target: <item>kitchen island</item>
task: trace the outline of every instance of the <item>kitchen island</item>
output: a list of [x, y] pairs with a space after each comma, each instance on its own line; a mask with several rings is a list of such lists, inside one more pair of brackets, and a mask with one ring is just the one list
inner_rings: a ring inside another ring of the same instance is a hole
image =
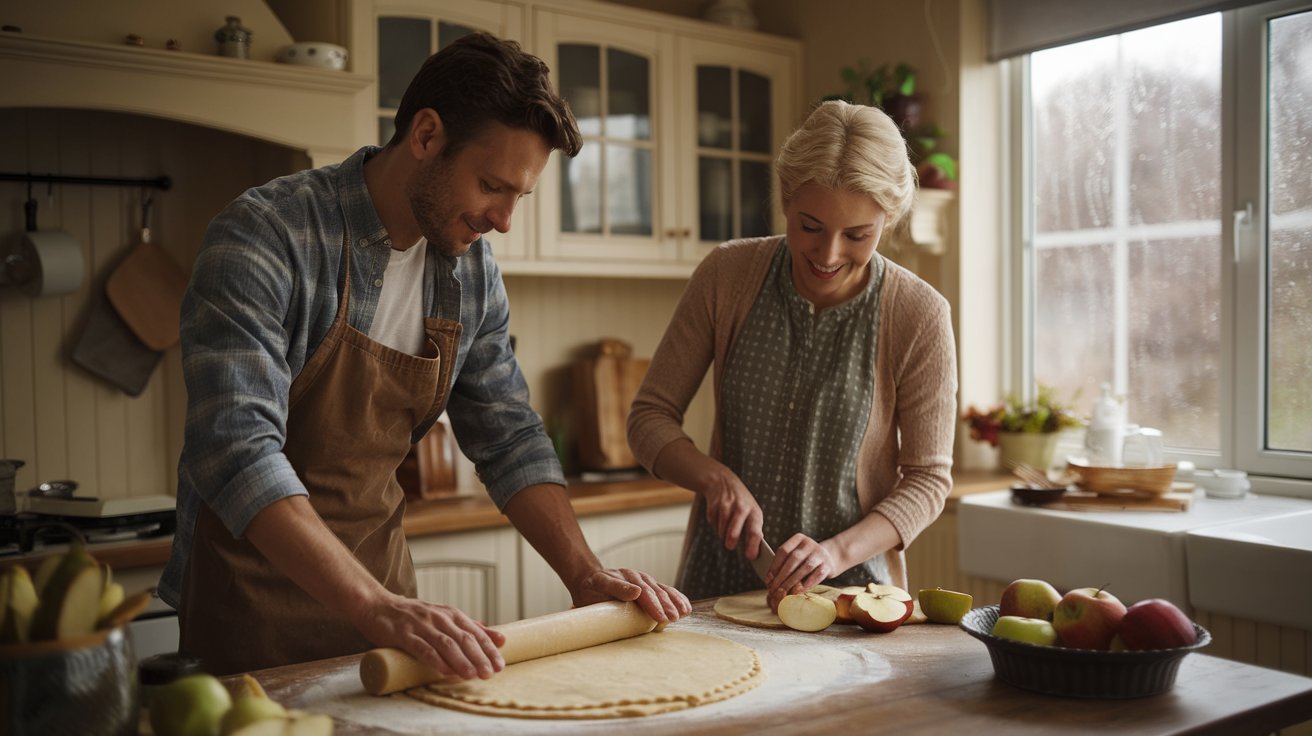
[[835, 626], [816, 634], [747, 628], [719, 620], [711, 611], [713, 601], [699, 601], [692, 615], [672, 626], [722, 636], [756, 649], [767, 674], [761, 687], [729, 700], [672, 713], [642, 718], [590, 721], [539, 721], [475, 716], [425, 705], [400, 694], [379, 699], [363, 693], [358, 676], [358, 655], [254, 672], [271, 696], [288, 706], [326, 713], [334, 717], [337, 734], [603, 734], [621, 730], [633, 734], [695, 733], [700, 734], [847, 734], [858, 733], [1085, 734], [1096, 728], [1118, 734], [1265, 734], [1312, 718], [1312, 679], [1196, 653], [1184, 658], [1173, 690], [1161, 695], [1129, 700], [1088, 700], [1047, 696], [1020, 690], [995, 679], [987, 648], [958, 627], [932, 624], [906, 625], [888, 634], [869, 634], [851, 626]]

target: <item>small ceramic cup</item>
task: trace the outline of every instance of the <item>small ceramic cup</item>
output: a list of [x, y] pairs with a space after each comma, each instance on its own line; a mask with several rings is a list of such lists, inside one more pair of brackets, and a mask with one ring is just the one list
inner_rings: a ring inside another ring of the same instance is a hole
[[1194, 478], [1195, 483], [1203, 489], [1207, 497], [1232, 499], [1244, 497], [1250, 489], [1251, 485], [1245, 471], [1226, 469], [1195, 471]]

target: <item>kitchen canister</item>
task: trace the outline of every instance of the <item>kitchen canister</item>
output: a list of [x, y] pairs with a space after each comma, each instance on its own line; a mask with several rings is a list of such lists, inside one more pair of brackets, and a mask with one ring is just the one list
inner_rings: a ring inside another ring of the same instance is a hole
[[218, 55], [226, 57], [244, 59], [249, 58], [252, 33], [249, 29], [241, 25], [241, 19], [237, 16], [226, 16], [225, 24], [216, 31], [215, 36], [218, 46]]

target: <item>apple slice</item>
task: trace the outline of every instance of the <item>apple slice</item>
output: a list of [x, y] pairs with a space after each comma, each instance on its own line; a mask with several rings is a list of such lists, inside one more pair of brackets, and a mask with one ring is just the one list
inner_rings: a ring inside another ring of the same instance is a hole
[[850, 607], [851, 614], [861, 628], [867, 631], [879, 633], [887, 633], [897, 628], [910, 616], [914, 608], [914, 601], [907, 592], [893, 586], [875, 586], [870, 587], [891, 588], [891, 591], [872, 592], [868, 591], [857, 594], [852, 600]]
[[820, 594], [805, 591], [806, 593], [787, 595], [780, 601], [777, 613], [781, 621], [790, 628], [800, 631], [811, 632], [820, 631], [833, 624], [836, 618], [836, 607], [835, 602]]
[[920, 608], [927, 619], [932, 622], [950, 624], [959, 624], [963, 617], [971, 608], [974, 598], [968, 594], [937, 588], [931, 589], [921, 589], [918, 593]]
[[856, 595], [867, 591], [863, 586], [847, 586], [838, 590], [838, 594], [835, 599], [836, 611], [836, 623], [843, 624], [856, 624], [856, 620], [852, 616], [850, 610], [850, 606], [853, 599]]
[[896, 586], [871, 583], [866, 586], [866, 592], [876, 595], [884, 595], [891, 596], [904, 601], [908, 610], [908, 616], [914, 609], [915, 601], [914, 597], [910, 595], [908, 591]]

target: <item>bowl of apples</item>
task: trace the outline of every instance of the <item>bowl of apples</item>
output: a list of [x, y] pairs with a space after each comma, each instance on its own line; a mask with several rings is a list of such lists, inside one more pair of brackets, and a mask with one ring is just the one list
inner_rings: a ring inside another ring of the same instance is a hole
[[1017, 580], [1005, 589], [1001, 604], [972, 609], [959, 624], [969, 635], [983, 642], [988, 649], [996, 676], [1009, 684], [1030, 691], [1057, 696], [1116, 699], [1146, 697], [1171, 690], [1183, 657], [1210, 644], [1210, 633], [1187, 618], [1177, 607], [1163, 599], [1146, 599], [1127, 607], [1104, 589], [1080, 588], [1061, 595], [1045, 581]]

